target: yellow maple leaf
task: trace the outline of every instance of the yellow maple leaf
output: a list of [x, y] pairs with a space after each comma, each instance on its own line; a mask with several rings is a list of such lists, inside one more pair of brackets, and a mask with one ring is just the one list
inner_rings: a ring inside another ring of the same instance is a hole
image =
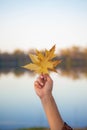
[[30, 58], [32, 62], [33, 63], [28, 64], [24, 66], [21, 67], [37, 72], [36, 73], [42, 74], [40, 73], [47, 74], [48, 74], [50, 70], [51, 71], [58, 72], [56, 71], [56, 67], [60, 62], [61, 64], [61, 60], [56, 60], [54, 59], [56, 56], [54, 52], [55, 52], [55, 44], [50, 50], [46, 50], [43, 52], [36, 50], [36, 55], [34, 54], [29, 54]]

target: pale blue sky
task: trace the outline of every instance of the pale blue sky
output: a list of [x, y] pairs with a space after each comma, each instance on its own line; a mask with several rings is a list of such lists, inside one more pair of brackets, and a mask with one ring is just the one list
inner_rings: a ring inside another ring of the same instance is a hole
[[36, 48], [40, 49], [45, 48], [50, 48], [53, 44], [57, 44], [57, 48], [68, 47], [75, 45], [82, 46], [87, 46], [87, 0], [0, 0], [0, 50], [3, 51], [12, 51], [17, 48], [24, 50], [28, 50], [30, 48]]

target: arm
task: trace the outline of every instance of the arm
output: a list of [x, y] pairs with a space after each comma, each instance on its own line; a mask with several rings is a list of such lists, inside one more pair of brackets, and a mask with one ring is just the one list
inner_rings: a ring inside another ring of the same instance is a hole
[[62, 130], [64, 123], [61, 117], [55, 102], [53, 97], [54, 96], [50, 95], [46, 97], [41, 100], [45, 111], [46, 115], [48, 119], [48, 120], [51, 130]]
[[35, 90], [37, 94], [40, 98], [45, 112], [50, 126], [51, 130], [73, 130], [72, 128], [65, 123], [63, 121], [60, 114], [55, 102], [55, 101], [52, 95], [53, 82], [50, 76], [46, 74], [47, 75], [40, 75], [34, 83]]
[[64, 123], [60, 115], [59, 111], [57, 107], [54, 99], [52, 95], [53, 82], [49, 75], [40, 75], [40, 77], [38, 77], [38, 78], [35, 82], [34, 84], [35, 88], [35, 90], [37, 94], [40, 98], [45, 112], [50, 126], [51, 130], [62, 130]]

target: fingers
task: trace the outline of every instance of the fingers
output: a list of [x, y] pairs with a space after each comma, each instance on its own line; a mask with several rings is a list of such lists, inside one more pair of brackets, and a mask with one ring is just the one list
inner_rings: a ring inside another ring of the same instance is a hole
[[42, 87], [37, 80], [36, 82], [35, 80], [34, 84], [35, 88], [42, 88]]
[[45, 84], [47, 80], [47, 76], [42, 74], [41, 74], [34, 83], [35, 87], [41, 88], [44, 87]]
[[48, 80], [47, 79], [47, 75], [45, 73], [44, 75], [42, 74], [41, 73], [40, 78], [44, 81]]

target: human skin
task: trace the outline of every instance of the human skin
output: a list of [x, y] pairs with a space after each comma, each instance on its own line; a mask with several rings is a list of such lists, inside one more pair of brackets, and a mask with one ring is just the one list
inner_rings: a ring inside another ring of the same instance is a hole
[[39, 96], [43, 106], [45, 112], [48, 120], [49, 125], [51, 130], [62, 130], [64, 123], [62, 119], [57, 106], [53, 96], [52, 93], [53, 85], [53, 81], [49, 75], [47, 74], [41, 74], [36, 80], [34, 83], [34, 87], [37, 95]]

